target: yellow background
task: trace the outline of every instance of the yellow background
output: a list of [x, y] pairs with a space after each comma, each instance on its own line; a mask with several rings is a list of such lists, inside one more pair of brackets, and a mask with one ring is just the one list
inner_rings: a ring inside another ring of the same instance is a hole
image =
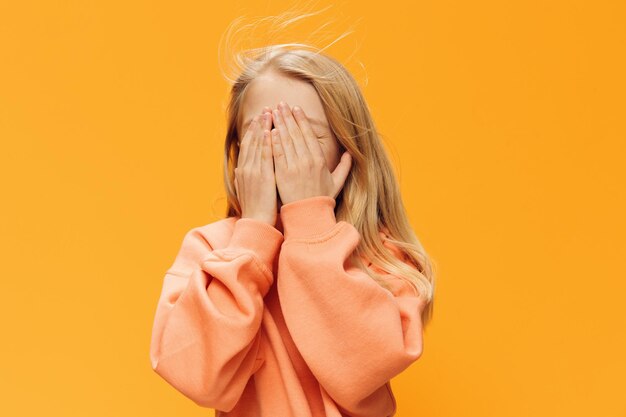
[[[327, 50], [342, 61], [358, 79], [395, 163], [412, 225], [439, 268], [434, 321], [426, 333], [424, 356], [392, 381], [401, 417], [626, 416], [625, 183], [626, 10], [624, 1], [579, 1], [365, 2], [342, 1], [323, 16], [341, 18], [331, 29], [337, 35], [360, 17], [356, 31]], [[151, 370], [148, 353], [151, 325], [165, 270], [169, 267], [187, 230], [223, 217], [222, 154], [227, 86], [216, 60], [219, 40], [228, 23], [239, 15], [263, 16], [280, 12], [292, 3], [271, 0], [258, 2], [50, 1], [4, 1], [0, 6], [0, 118], [2, 198], [0, 221], [3, 266], [1, 283], [0, 414], [8, 416], [204, 416], [213, 414], [182, 396]], [[285, 40], [300, 40], [297, 30]]]

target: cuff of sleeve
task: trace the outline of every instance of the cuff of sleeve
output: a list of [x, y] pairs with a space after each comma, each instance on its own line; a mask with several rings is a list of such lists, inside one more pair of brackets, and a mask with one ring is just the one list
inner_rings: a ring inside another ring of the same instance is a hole
[[252, 251], [267, 267], [272, 273], [274, 260], [278, 253], [284, 239], [283, 234], [273, 226], [262, 221], [251, 218], [240, 218], [235, 221], [232, 235], [228, 245], [229, 248], [240, 248]]
[[303, 238], [314, 237], [323, 233], [334, 227], [337, 223], [334, 210], [336, 203], [334, 198], [327, 196], [316, 196], [294, 201], [283, 205], [280, 207], [280, 215], [284, 233], [285, 240], [297, 238]]

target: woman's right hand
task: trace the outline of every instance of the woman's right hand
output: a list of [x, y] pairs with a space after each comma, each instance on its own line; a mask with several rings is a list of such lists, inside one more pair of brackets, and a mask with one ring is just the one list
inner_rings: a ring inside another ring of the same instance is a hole
[[254, 117], [241, 141], [237, 166], [235, 170], [235, 187], [243, 218], [253, 218], [267, 223], [273, 226], [276, 224], [278, 213], [277, 193], [270, 136], [270, 131], [272, 124], [271, 109], [265, 106], [262, 116], [258, 115]]

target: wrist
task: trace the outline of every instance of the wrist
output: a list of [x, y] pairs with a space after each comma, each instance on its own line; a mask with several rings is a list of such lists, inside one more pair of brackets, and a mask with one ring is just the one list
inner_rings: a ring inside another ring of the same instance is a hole
[[285, 240], [289, 239], [314, 237], [323, 233], [329, 230], [337, 224], [334, 210], [336, 206], [336, 202], [334, 198], [327, 196], [315, 196], [287, 203], [282, 205], [279, 213], [283, 228], [283, 232]]
[[259, 215], [243, 215], [242, 214], [241, 219], [250, 219], [265, 223], [271, 226], [275, 226], [276, 222], [277, 214], [272, 217]]
[[257, 258], [265, 264], [269, 271], [273, 271], [273, 265], [274, 259], [278, 253], [281, 245], [284, 240], [283, 234], [272, 225], [254, 218], [238, 218], [235, 223], [233, 231], [228, 246], [231, 249], [243, 249], [253, 252]]

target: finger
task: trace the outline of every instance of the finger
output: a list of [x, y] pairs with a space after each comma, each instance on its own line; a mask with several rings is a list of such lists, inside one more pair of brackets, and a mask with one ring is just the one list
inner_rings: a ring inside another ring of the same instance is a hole
[[316, 135], [311, 126], [306, 114], [302, 108], [298, 106], [294, 106], [293, 111], [296, 121], [303, 135], [304, 139], [309, 151], [313, 158], [318, 158], [323, 160], [325, 157], [322, 149], [320, 144], [317, 139]]
[[240, 149], [239, 153], [237, 166], [243, 166], [246, 162], [248, 158], [249, 150], [250, 146], [250, 142], [253, 138], [254, 128], [259, 119], [255, 116], [250, 123], [246, 132], [242, 140], [241, 139]]
[[[306, 157], [310, 153], [308, 149], [299, 126], [294, 118], [291, 110], [287, 103], [281, 101], [279, 105], [279, 110], [281, 110], [281, 114], [284, 125], [292, 141], [296, 154], [300, 157]], [[281, 132], [281, 138], [283, 133]]]
[[283, 120], [280, 110], [273, 110], [274, 122], [276, 126], [276, 131], [280, 146], [281, 157], [284, 159], [284, 162], [288, 168], [289, 167], [296, 164], [298, 156], [295, 151], [293, 144]]
[[352, 164], [352, 157], [347, 150], [342, 155], [339, 163], [335, 169], [331, 174], [333, 182], [336, 186], [335, 197], [337, 196], [343, 187], [348, 176], [351, 170]]
[[255, 171], [254, 172], [260, 171], [260, 166], [262, 145], [263, 131], [261, 123], [257, 123], [254, 132], [254, 140], [251, 151], [251, 158], [250, 162], [251, 166]]
[[[268, 113], [263, 110], [257, 123], [259, 129], [255, 129], [255, 144], [256, 149], [253, 156], [252, 160], [252, 164], [256, 167], [258, 163], [262, 157], [261, 153], [263, 148], [263, 130], [272, 128], [272, 117], [271, 113]], [[269, 108], [266, 105], [265, 109]]]
[[273, 173], [274, 169], [273, 167], [272, 152], [272, 146], [270, 134], [270, 131], [264, 128], [263, 133], [263, 137], [261, 169], [262, 172]]
[[267, 106], [263, 108], [262, 115], [262, 129], [265, 130], [269, 130], [271, 129], [272, 121], [271, 109]]
[[273, 168], [271, 136], [270, 131], [272, 127], [272, 112], [270, 106], [264, 106], [262, 113], [264, 118], [263, 123], [262, 133], [261, 170], [263, 172], [273, 172], [274, 168]]
[[274, 128], [271, 132], [272, 150], [273, 160], [275, 168], [275, 172], [280, 172], [286, 170], [288, 166], [288, 162], [286, 159], [279, 133], [278, 129]]

